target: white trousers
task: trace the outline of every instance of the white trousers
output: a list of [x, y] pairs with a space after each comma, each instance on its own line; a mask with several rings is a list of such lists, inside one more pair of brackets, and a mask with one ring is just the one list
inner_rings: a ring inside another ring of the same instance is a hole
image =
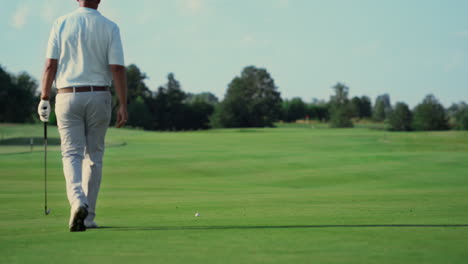
[[111, 94], [107, 91], [101, 91], [99, 92], [61, 93], [57, 95], [55, 111], [61, 140], [61, 145], [63, 169], [66, 182], [67, 196], [72, 209], [88, 204], [88, 216], [85, 221], [88, 222], [94, 221], [97, 197], [99, 192], [102, 174], [105, 135], [110, 122], [111, 114]]

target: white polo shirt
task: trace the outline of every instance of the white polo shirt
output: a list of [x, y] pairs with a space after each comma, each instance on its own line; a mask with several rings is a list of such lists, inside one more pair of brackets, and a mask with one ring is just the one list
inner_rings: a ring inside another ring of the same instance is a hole
[[56, 20], [52, 28], [49, 39], [46, 57], [50, 59], [58, 59], [58, 67], [56, 77], [56, 87], [60, 88], [78, 86], [110, 86], [112, 81], [112, 75], [109, 68], [110, 64], [124, 66], [124, 57], [119, 28], [116, 24], [103, 16], [95, 9], [80, 7], [75, 11]]

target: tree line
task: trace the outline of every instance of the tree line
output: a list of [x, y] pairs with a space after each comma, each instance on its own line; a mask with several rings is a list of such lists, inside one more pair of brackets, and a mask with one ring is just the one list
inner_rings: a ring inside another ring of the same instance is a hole
[[39, 97], [37, 93], [37, 82], [31, 76], [26, 73], [22, 73], [17, 76], [7, 73], [0, 65], [0, 122], [21, 123], [31, 123], [39, 118], [35, 118], [36, 108], [39, 101]]
[[[332, 87], [334, 93], [328, 101], [314, 99], [309, 103], [304, 102], [302, 98], [282, 99], [274, 80], [266, 69], [249, 66], [244, 68], [239, 76], [234, 77], [228, 85], [224, 99], [220, 102], [217, 97], [209, 92], [194, 94], [183, 91], [181, 85], [172, 72], [168, 74], [166, 83], [153, 92], [145, 83], [147, 77], [135, 64], [127, 66], [128, 102], [129, 119], [127, 125], [148, 130], [172, 131], [217, 128], [256, 127], [273, 127], [277, 121], [294, 122], [298, 120], [314, 120], [328, 123], [335, 128], [352, 127], [355, 122], [363, 119], [386, 123], [387, 130], [398, 131], [425, 130], [468, 129], [468, 106], [465, 102], [455, 103], [446, 110], [433, 95], [428, 95], [412, 110], [403, 101], [392, 105], [388, 94], [378, 95], [373, 105], [371, 99], [366, 96], [349, 98], [349, 87], [342, 83], [338, 83]], [[7, 72], [0, 66], [0, 122], [23, 123], [37, 122], [36, 105], [39, 100], [38, 82], [25, 72], [16, 76]], [[113, 94], [113, 109], [117, 108], [117, 97]], [[49, 122], [57, 123], [53, 111]], [[53, 106], [55, 96], [51, 95]], [[115, 115], [111, 122], [115, 122]]]
[[[393, 131], [419, 131], [455, 129], [468, 130], [468, 105], [464, 102], [455, 103], [446, 110], [434, 95], [430, 94], [426, 96], [418, 105], [411, 110], [407, 104], [403, 102], [397, 102], [393, 107], [390, 101], [390, 97], [387, 93], [377, 97], [374, 106], [371, 105], [366, 97], [355, 97], [350, 100], [348, 98], [349, 87], [341, 83], [334, 85], [335, 94], [331, 98], [329, 102], [330, 118], [330, 123], [332, 127], [353, 127], [353, 120], [367, 118], [379, 122], [384, 122], [386, 125], [386, 129]], [[368, 112], [369, 108], [373, 111]]]

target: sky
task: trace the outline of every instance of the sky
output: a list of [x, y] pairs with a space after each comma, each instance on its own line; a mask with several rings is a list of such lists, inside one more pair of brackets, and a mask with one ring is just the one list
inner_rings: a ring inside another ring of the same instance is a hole
[[[301, 97], [305, 102], [315, 98], [328, 100], [333, 93], [332, 86], [339, 82], [348, 85], [350, 97], [368, 95], [373, 101], [380, 94], [389, 93], [392, 103], [400, 101], [415, 107], [427, 94], [433, 94], [447, 107], [453, 103], [468, 100], [468, 1], [464, 0], [184, 0], [102, 0], [98, 11], [119, 25], [124, 47], [126, 64], [136, 64], [147, 76], [146, 84], [153, 90], [166, 83], [168, 73], [172, 72], [180, 82], [184, 91], [193, 93], [212, 92], [222, 100], [231, 80], [240, 74], [244, 67], [252, 65], [265, 69], [271, 74], [283, 98]], [[43, 69], [47, 40], [52, 23], [55, 19], [76, 9], [78, 5], [75, 0], [18, 0], [3, 2], [0, 11], [0, 63], [4, 69], [15, 74], [26, 71], [39, 81]]]

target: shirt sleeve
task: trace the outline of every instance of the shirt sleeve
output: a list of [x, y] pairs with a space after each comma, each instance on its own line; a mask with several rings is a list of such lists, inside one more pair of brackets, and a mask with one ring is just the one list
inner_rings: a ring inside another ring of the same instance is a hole
[[50, 32], [49, 37], [47, 49], [46, 54], [46, 58], [51, 59], [59, 59], [60, 53], [60, 48], [58, 36], [57, 27], [57, 21], [56, 21], [53, 26]]
[[118, 65], [125, 66], [124, 61], [124, 56], [119, 27], [118, 29], [117, 25], [113, 31], [112, 37], [110, 45], [108, 52], [108, 59], [109, 65]]

